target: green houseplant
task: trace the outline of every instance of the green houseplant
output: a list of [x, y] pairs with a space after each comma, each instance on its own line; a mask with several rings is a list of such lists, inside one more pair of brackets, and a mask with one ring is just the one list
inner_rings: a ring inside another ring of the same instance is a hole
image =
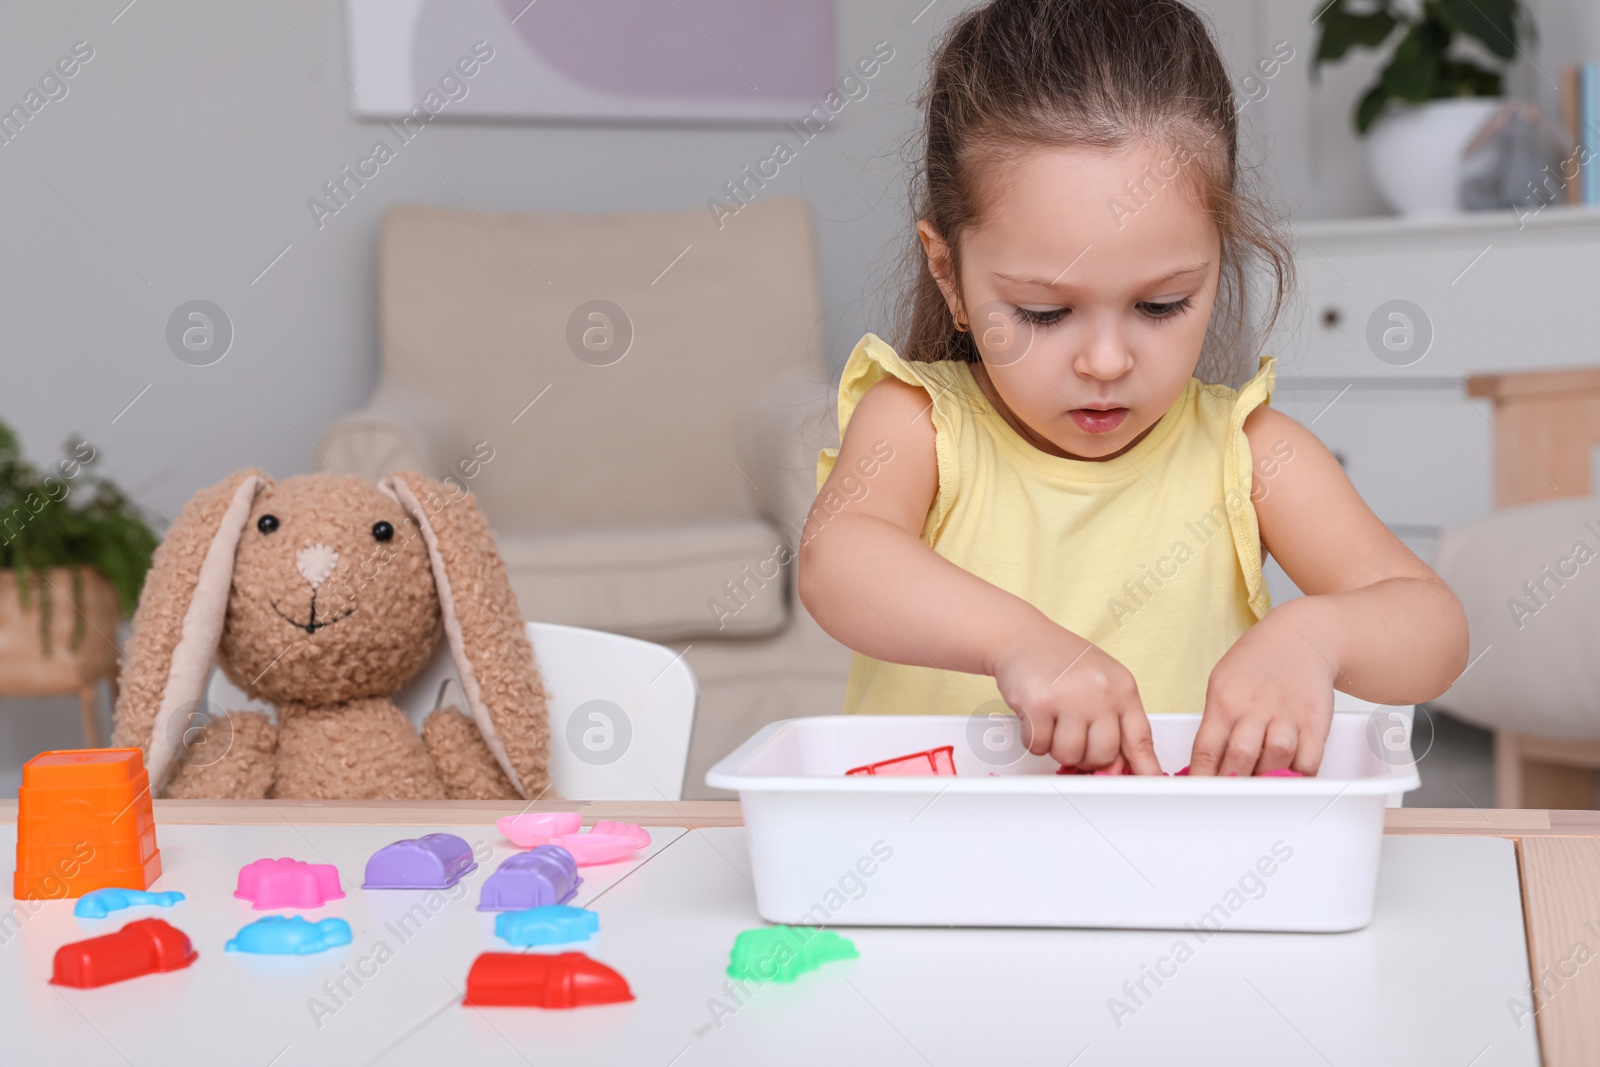
[[1317, 14], [1318, 40], [1312, 70], [1314, 78], [1325, 64], [1342, 60], [1354, 47], [1386, 51], [1387, 62], [1355, 103], [1353, 117], [1356, 133], [1366, 138], [1368, 165], [1375, 185], [1392, 208], [1406, 215], [1443, 215], [1462, 210], [1461, 185], [1470, 175], [1463, 162], [1463, 148], [1504, 104], [1503, 71], [1535, 31], [1522, 0], [1333, 0]]
[[1380, 48], [1402, 29], [1378, 80], [1358, 100], [1353, 115], [1357, 132], [1367, 134], [1386, 104], [1393, 100], [1416, 103], [1460, 97], [1498, 97], [1503, 93], [1502, 72], [1482, 65], [1461, 50], [1460, 42], [1475, 41], [1500, 61], [1510, 61], [1516, 53], [1525, 26], [1529, 37], [1533, 26], [1519, 0], [1422, 0], [1419, 9], [1389, 0], [1333, 0], [1317, 19], [1319, 30], [1313, 73], [1324, 64], [1342, 59], [1354, 47]]
[[68, 440], [63, 460], [43, 471], [25, 460], [13, 431], [0, 421], [0, 570], [10, 571], [23, 612], [37, 611], [43, 657], [51, 657], [51, 632], [55, 604], [49, 572], [60, 567], [70, 572], [71, 604], [76, 609], [70, 644], [76, 650], [85, 630], [85, 583], [101, 575], [114, 591], [116, 604], [124, 616], [131, 615], [158, 539], [134, 503], [114, 484], [100, 477], [91, 469], [98, 455], [88, 443], [76, 437]]

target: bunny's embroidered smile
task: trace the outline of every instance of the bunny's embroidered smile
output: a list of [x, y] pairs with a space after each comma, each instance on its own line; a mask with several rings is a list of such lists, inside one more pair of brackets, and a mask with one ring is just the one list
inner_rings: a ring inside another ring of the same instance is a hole
[[285, 621], [296, 628], [313, 635], [319, 630], [345, 618], [355, 611], [355, 607], [350, 607], [336, 615], [320, 620], [316, 619], [316, 594], [313, 590], [310, 602], [310, 615], [308, 621], [302, 622], [284, 613], [275, 600], [269, 601], [275, 612]]

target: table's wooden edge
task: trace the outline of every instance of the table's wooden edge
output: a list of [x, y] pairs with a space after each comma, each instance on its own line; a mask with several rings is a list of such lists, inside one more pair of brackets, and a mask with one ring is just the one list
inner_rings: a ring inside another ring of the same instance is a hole
[[[334, 824], [455, 825], [492, 822], [500, 817], [527, 811], [578, 811], [587, 824], [603, 820], [631, 822], [647, 826], [728, 827], [743, 825], [742, 810], [737, 800], [546, 802], [533, 805], [510, 801], [350, 801], [328, 802], [295, 800], [154, 800], [157, 824]], [[1395, 834], [1494, 836], [1515, 839], [1530, 836], [1600, 837], [1600, 812], [1533, 809], [1396, 808], [1386, 810], [1385, 833]], [[0, 821], [16, 822], [16, 798], [0, 798]]]
[[[527, 812], [577, 811], [586, 824], [607, 820], [651, 826], [724, 827], [743, 825], [742, 812], [738, 801], [584, 801], [527, 803], [518, 801], [349, 801], [260, 800], [187, 800], [155, 799], [153, 805], [156, 824], [259, 825], [457, 825], [490, 824], [500, 817]], [[17, 798], [0, 798], [0, 822], [16, 822]]]

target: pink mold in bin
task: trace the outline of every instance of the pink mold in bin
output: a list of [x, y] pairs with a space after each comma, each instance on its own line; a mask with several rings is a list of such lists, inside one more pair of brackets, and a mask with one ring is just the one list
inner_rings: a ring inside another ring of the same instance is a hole
[[[1091, 772], [1075, 767], [1060, 766], [1056, 771], [1056, 775], [1079, 775], [1092, 774], [1098, 776], [1108, 775], [1117, 776], [1134, 774], [1120, 755], [1113, 765], [1107, 768]], [[1253, 777], [1305, 777], [1300, 773], [1287, 768], [1264, 772]], [[1186, 766], [1169, 776], [1190, 776], [1190, 767]], [[1230, 773], [1230, 777], [1237, 776]]]
[[592, 866], [623, 860], [650, 844], [651, 839], [647, 831], [635, 824], [604, 821], [594, 824], [588, 833], [581, 833], [581, 816], [576, 813], [538, 813], [504, 817], [497, 820], [497, 828], [515, 844], [522, 848], [555, 845], [570, 852], [578, 866]]
[[313, 864], [290, 858], [263, 858], [240, 868], [235, 898], [252, 901], [254, 910], [270, 910], [284, 908], [308, 909], [321, 907], [329, 901], [344, 898], [336, 867], [331, 864]]

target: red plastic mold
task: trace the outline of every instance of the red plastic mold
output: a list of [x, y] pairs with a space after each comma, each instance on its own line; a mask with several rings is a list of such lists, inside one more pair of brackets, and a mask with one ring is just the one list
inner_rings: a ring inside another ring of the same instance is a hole
[[162, 919], [148, 918], [130, 922], [117, 932], [64, 945], [55, 954], [52, 984], [82, 988], [96, 987], [154, 973], [178, 970], [188, 967], [198, 957], [188, 936]]
[[629, 1001], [635, 999], [625, 979], [614, 970], [581, 952], [567, 952], [556, 954], [486, 952], [478, 956], [469, 971], [464, 1006], [525, 1006], [555, 1009]]
[[850, 769], [846, 772], [846, 776], [956, 776], [953, 758], [953, 746], [944, 746], [939, 748], [915, 753]]

